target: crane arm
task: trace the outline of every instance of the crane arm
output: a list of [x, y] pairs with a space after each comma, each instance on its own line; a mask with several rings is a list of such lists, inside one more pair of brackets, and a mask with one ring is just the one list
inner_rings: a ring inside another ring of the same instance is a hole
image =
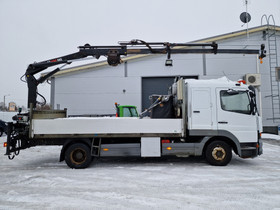
[[209, 44], [205, 43], [180, 43], [158, 42], [145, 42], [141, 40], [133, 40], [129, 42], [119, 42], [119, 45], [113, 46], [92, 46], [88, 44], [83, 46], [79, 46], [79, 51], [75, 53], [32, 64], [29, 65], [25, 73], [27, 83], [28, 87], [28, 108], [32, 103], [34, 108], [36, 106], [37, 90], [37, 86], [45, 81], [57, 72], [61, 70], [61, 68], [57, 68], [46, 74], [37, 79], [36, 79], [35, 75], [51, 67], [61, 64], [71, 64], [73, 61], [91, 56], [97, 59], [101, 56], [107, 57], [108, 64], [112, 66], [116, 66], [121, 63], [121, 56], [126, 56], [130, 54], [167, 54], [167, 58], [170, 60], [171, 54], [215, 54], [219, 53], [224, 54], [258, 54], [260, 59], [266, 56], [265, 54], [264, 45], [261, 45], [261, 50], [255, 49], [218, 49], [218, 45], [214, 42]]

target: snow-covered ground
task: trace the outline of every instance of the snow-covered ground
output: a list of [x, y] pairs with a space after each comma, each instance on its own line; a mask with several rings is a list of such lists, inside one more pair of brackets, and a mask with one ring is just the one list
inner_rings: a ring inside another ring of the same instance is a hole
[[[264, 143], [264, 155], [254, 159], [241, 159], [234, 155], [231, 163], [225, 167], [217, 167], [208, 165], [204, 160], [197, 158], [139, 159], [135, 158], [101, 159], [92, 163], [91, 167], [83, 170], [75, 170], [68, 168], [64, 162], [58, 162], [60, 147], [52, 146], [31, 148], [23, 151], [11, 162], [4, 154], [5, 150], [1, 145], [0, 152], [0, 209], [142, 209], [216, 209], [255, 209], [270, 209], [280, 209], [280, 144], [272, 144], [268, 141]], [[0, 145], [5, 141], [5, 137], [0, 139]]]

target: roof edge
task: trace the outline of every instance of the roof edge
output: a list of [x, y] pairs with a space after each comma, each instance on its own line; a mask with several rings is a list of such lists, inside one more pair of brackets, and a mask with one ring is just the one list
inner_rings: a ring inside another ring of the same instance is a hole
[[[227, 39], [239, 36], [246, 35], [247, 35], [247, 29], [243, 29], [245, 30], [241, 30], [229, 33], [219, 35], [210, 37], [209, 38], [205, 38], [193, 41], [192, 42], [196, 43], [201, 42], [199, 43], [210, 42], [217, 41], [225, 39]], [[272, 30], [280, 31], [280, 26], [268, 25], [261, 25], [263, 26], [259, 26], [251, 28], [248, 29], [248, 34], [253, 33], [265, 30]]]
[[[187, 43], [203, 43], [216, 42], [224, 39], [228, 39], [233, 38], [239, 36], [246, 35], [247, 33], [247, 28], [243, 30], [237, 31], [229, 33], [219, 35], [201, 39], [189, 42]], [[101, 61], [99, 62], [95, 62], [90, 64], [80, 65], [82, 66], [71, 67], [62, 71], [60, 71], [53, 75], [53, 77], [59, 77], [63, 75], [75, 72], [82, 71], [95, 68], [102, 67], [107, 65], [109, 64], [105, 61]], [[248, 33], [255, 33], [260, 31], [274, 29], [272, 30], [280, 31], [280, 26], [268, 25], [263, 25], [261, 26], [254, 27], [248, 29]], [[134, 55], [122, 58], [123, 63], [124, 62], [135, 59], [144, 57], [151, 56], [150, 54], [145, 54], [147, 55]]]

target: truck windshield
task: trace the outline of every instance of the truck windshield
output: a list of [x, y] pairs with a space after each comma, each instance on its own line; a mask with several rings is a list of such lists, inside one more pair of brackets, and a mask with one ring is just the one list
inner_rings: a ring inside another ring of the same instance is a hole
[[221, 104], [221, 108], [226, 111], [241, 113], [246, 114], [251, 114], [250, 105], [250, 100], [247, 92], [245, 91], [236, 91], [235, 94], [233, 94], [227, 90], [224, 90], [220, 91]]
[[135, 108], [133, 107], [126, 107], [124, 108], [123, 109], [123, 117], [138, 117], [138, 114]]

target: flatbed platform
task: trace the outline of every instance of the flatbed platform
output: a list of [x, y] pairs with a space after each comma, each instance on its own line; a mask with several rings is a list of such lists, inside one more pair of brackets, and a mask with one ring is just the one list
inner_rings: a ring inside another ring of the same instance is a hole
[[85, 117], [76, 117], [72, 118], [43, 119], [33, 119], [32, 122], [31, 138], [50, 138], [59, 137], [57, 138], [81, 136], [88, 137], [124, 137], [128, 136], [133, 137], [142, 137], [146, 136], [153, 137], [163, 137], [167, 136], [172, 137], [182, 137], [183, 131], [183, 123], [182, 119], [157, 119], [143, 118], [144, 119], [137, 118], [123, 118], [101, 117], [97, 118]]

